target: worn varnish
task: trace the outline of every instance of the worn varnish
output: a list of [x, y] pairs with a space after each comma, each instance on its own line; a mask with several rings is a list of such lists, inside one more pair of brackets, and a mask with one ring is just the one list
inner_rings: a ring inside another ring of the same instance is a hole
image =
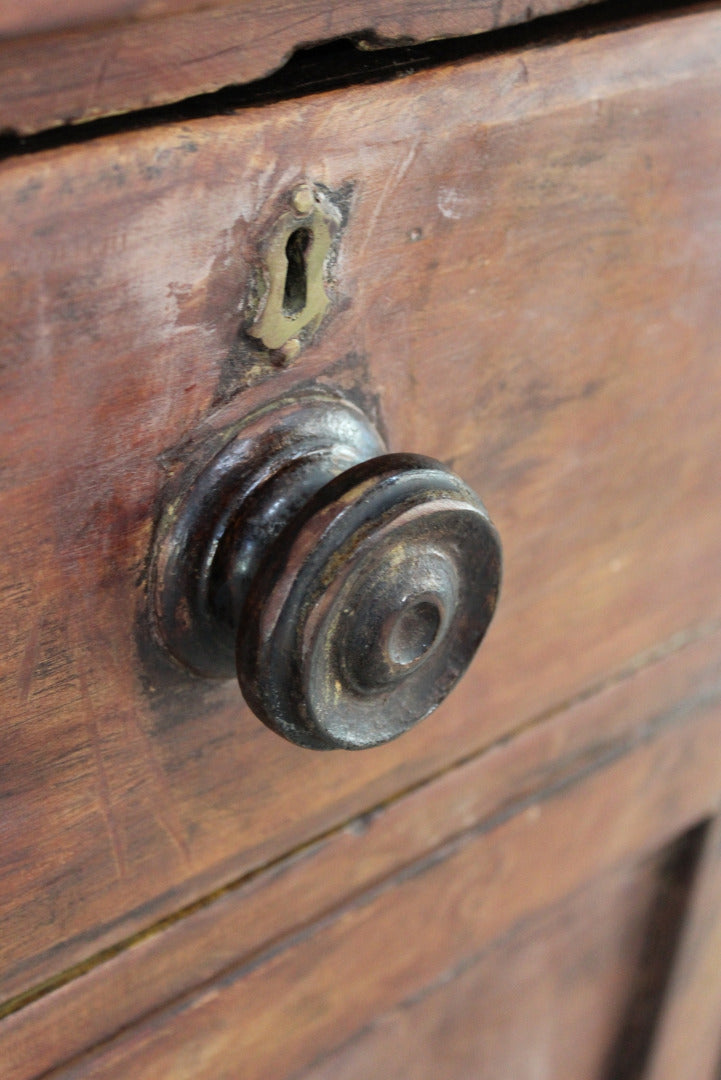
[[[145, 21], [192, 12], [209, 14], [225, 7], [216, 0], [65, 0], [61, 8], [50, 0], [25, 0], [20, 8], [10, 0], [0, 0], [0, 35], [6, 36], [33, 33], [46, 30], [67, 30], [89, 23], [106, 23], [131, 19]], [[476, 7], [480, 9], [476, 20], [493, 20], [493, 25], [500, 25], [514, 18], [526, 18], [574, 6], [573, 0], [539, 0], [524, 7], [515, 0], [505, 0], [500, 4], [483, 0]], [[390, 38], [406, 36], [397, 29], [406, 20], [422, 17], [430, 7], [422, 2], [406, 0], [400, 3], [367, 4], [365, 8], [366, 18], [379, 23], [384, 29], [383, 36]], [[461, 11], [470, 11], [471, 5], [460, 0], [446, 0], [439, 28], [447, 34]], [[234, 7], [244, 14], [246, 25], [261, 14], [251, 0], [239, 0]], [[267, 6], [267, 15], [273, 14], [277, 23], [293, 21], [288, 8], [272, 3]], [[359, 5], [346, 3], [327, 8], [325, 15], [327, 23], [338, 17], [338, 8], [343, 12]], [[472, 33], [467, 24], [461, 23], [458, 28], [461, 33]], [[304, 14], [311, 18], [310, 5], [304, 5]]]
[[[647, 970], [649, 946], [657, 959], [673, 941], [675, 924], [682, 914], [694, 846], [685, 836], [668, 850], [637, 865], [627, 864], [599, 877], [558, 904], [521, 924], [507, 934], [372, 1022], [337, 1050], [301, 1073], [302, 1080], [367, 1080], [369, 1064], [389, 1080], [455, 1080], [459, 1077], [489, 1080], [504, 1076], [525, 1080], [544, 1075], [560, 1080], [638, 1080], [630, 1059], [631, 1039], [624, 1029], [626, 1014], [635, 1007], [637, 970]], [[665, 974], [662, 963], [644, 988], [647, 995], [654, 998]], [[624, 1040], [620, 1055], [614, 1051], [619, 1032]]]
[[[459, 836], [492, 831], [507, 820], [533, 814], [557, 793], [576, 788], [571, 811], [560, 806], [558, 842], [563, 848], [569, 821], [589, 819], [589, 836], [594, 828], [593, 790], [583, 788], [587, 777], [595, 776], [603, 817], [612, 806], [619, 827], [601, 829], [610, 847], [589, 843], [580, 868], [568, 867], [574, 878], [555, 881], [556, 861], [546, 829], [546, 810], [529, 844], [539, 843], [545, 859], [540, 888], [528, 902], [540, 912], [588, 876], [632, 864], [635, 854], [657, 850], [676, 834], [712, 812], [721, 770], [721, 748], [714, 738], [720, 700], [719, 665], [721, 630], [676, 647], [665, 656], [650, 657], [640, 671], [626, 672], [605, 690], [564, 710], [436, 779], [359, 818], [195, 909], [83, 972], [69, 973], [68, 983], [0, 1022], [6, 1080], [28, 1080], [61, 1059], [72, 1057], [165, 1004], [218, 977], [232, 967], [244, 968], [262, 952], [271, 957], [280, 942], [290, 946], [298, 935], [344, 904], [448, 846]], [[487, 936], [500, 941], [518, 918], [517, 902], [527, 894], [531, 871], [504, 833], [498, 850], [515, 862], [515, 870], [501, 888], [503, 894]], [[651, 768], [621, 765], [638, 744], [651, 742], [666, 749], [641, 752]], [[618, 783], [622, 768], [626, 771], [628, 788]], [[433, 937], [436, 920], [430, 921], [425, 933]], [[648, 787], [645, 780], [656, 769], [659, 775]]]
[[[721, 258], [714, 222], [721, 219], [721, 145], [713, 108], [721, 88], [721, 17], [711, 10], [611, 36], [463, 65], [405, 80], [7, 161], [0, 172], [0, 192], [9, 211], [0, 252], [5, 319], [0, 393], [3, 404], [3, 602], [8, 613], [2, 663], [2, 809], [4, 858], [0, 894], [3, 999], [11, 999], [244, 874], [591, 690], [660, 645], [718, 618], [721, 541], [717, 287]], [[208, 415], [234, 416], [310, 377], [325, 380], [363, 401], [389, 433], [391, 446], [438, 456], [481, 492], [507, 542], [505, 598], [483, 652], [453, 697], [425, 727], [361, 758], [335, 754], [323, 763], [265, 733], [225, 687], [189, 682], [158, 662], [143, 640], [144, 575], [159, 490]], [[335, 305], [316, 344], [285, 372], [252, 364], [236, 339], [250, 262], [274, 200], [302, 177], [356, 188], [339, 259]]]
[[170, 103], [258, 79], [280, 67], [297, 48], [354, 35], [371, 47], [477, 34], [585, 5], [594, 0], [446, 0], [441, 7], [433, 0], [305, 0], [297, 11], [284, 0], [218, 2], [198, 0], [73, 0], [59, 5], [48, 0], [0, 0], [0, 129], [26, 134], [54, 126]]
[[[223, 973], [52, 1076], [72, 1080], [90, 1075], [101, 1080], [171, 1076], [176, 1080], [222, 1080], [236, 1076], [239, 1061], [248, 1080], [289, 1077], [359, 1035], [377, 1018], [458, 975], [495, 942], [503, 944], [538, 913], [600, 879], [610, 870], [652, 854], [706, 815], [710, 790], [718, 790], [718, 755], [698, 752], [713, 742], [721, 715], [717, 701], [709, 707], [700, 703], [686, 713], [686, 724], [664, 724], [621, 759], [537, 796], [494, 827], [471, 828], [344, 905], [282, 943]], [[624, 1007], [631, 1002], [638, 955], [633, 949], [618, 977], [619, 1001], [606, 1002], [605, 1035], [623, 1026]], [[594, 974], [577, 976], [585, 994], [594, 995]], [[522, 1080], [533, 1080], [533, 1056], [528, 1049]], [[542, 1041], [548, 1030], [539, 1029], [536, 1053], [550, 1053]], [[594, 1014], [585, 1014], [586, 1030], [594, 1031]], [[565, 1049], [557, 1044], [553, 1052], [561, 1057]], [[574, 1048], [566, 1051], [572, 1065]]]

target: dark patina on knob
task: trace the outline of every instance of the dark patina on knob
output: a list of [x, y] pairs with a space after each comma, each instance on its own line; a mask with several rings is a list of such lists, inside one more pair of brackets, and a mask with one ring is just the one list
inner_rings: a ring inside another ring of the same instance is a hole
[[318, 390], [277, 402], [234, 428], [212, 460], [170, 504], [159, 530], [152, 567], [153, 618], [157, 635], [176, 660], [196, 674], [226, 678], [235, 671], [245, 699], [262, 722], [292, 742], [315, 749], [370, 747], [394, 738], [436, 709], [468, 666], [493, 617], [500, 583], [501, 551], [498, 535], [477, 495], [439, 462], [415, 454], [388, 454], [376, 429], [357, 407], [332, 393]]

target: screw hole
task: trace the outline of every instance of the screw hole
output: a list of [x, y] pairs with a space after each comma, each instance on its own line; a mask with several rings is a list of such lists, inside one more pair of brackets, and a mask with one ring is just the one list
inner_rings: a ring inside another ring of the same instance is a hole
[[285, 281], [283, 303], [283, 312], [286, 317], [292, 318], [297, 316], [305, 309], [307, 301], [307, 254], [313, 238], [312, 230], [304, 226], [293, 231], [288, 238], [286, 245], [287, 268]]
[[436, 604], [426, 601], [420, 601], [413, 605], [401, 610], [398, 614], [391, 629], [388, 641], [388, 654], [392, 662], [402, 668], [413, 664], [423, 656], [435, 642], [441, 625], [441, 614]]

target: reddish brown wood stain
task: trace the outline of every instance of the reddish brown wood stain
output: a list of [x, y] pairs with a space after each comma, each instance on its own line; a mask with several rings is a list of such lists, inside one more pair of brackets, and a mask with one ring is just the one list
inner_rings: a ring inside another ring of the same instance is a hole
[[[248, 1080], [289, 1077], [358, 1033], [399, 1002], [412, 998], [459, 968], [502, 935], [625, 860], [634, 861], [671, 840], [671, 818], [663, 814], [671, 800], [676, 803], [672, 834], [703, 816], [704, 771], [716, 789], [719, 763], [706, 755], [697, 772], [687, 767], [696, 747], [710, 743], [720, 720], [718, 705], [678, 731], [666, 732], [613, 766], [515, 816], [484, 837], [473, 831], [362, 896], [256, 961], [228, 971], [70, 1067], [58, 1071], [57, 1080], [77, 1080], [87, 1074], [102, 1080], [118, 1080], [129, 1075], [145, 1080], [161, 1074], [182, 1080], [233, 1078], [239, 1061]], [[683, 793], [668, 782], [669, 773], [687, 782]], [[533, 1078], [532, 1055], [527, 1062], [524, 1080]], [[630, 969], [622, 978], [631, 980], [635, 957], [627, 957]]]
[[[719, 213], [716, 175], [721, 153], [712, 111], [698, 106], [718, 89], [721, 19], [706, 15], [618, 37], [426, 75], [413, 80], [85, 146], [3, 165], [3, 202], [14, 207], [1, 252], [9, 318], [1, 390], [6, 403], [4, 492], [4, 579], [14, 611], [5, 642], [4, 819], [17, 860], [6, 867], [2, 904], [4, 993], [9, 996], [497, 737], [610, 674], [633, 655], [695, 622], [719, 615], [719, 597], [707, 581], [720, 562], [718, 419], [720, 386], [708, 373], [721, 344], [716, 309], [720, 250], [708, 225]], [[477, 663], [448, 708], [403, 741], [359, 758], [336, 755], [321, 762], [270, 737], [243, 709], [235, 689], [172, 680], [156, 703], [138, 664], [134, 641], [155, 500], [164, 480], [163, 454], [198, 428], [212, 403], [235, 336], [256, 219], [289, 184], [306, 173], [335, 187], [354, 178], [359, 188], [341, 256], [338, 288], [351, 301], [294, 371], [276, 374], [225, 408], [237, 414], [300, 379], [320, 375], [376, 394], [393, 445], [449, 460], [486, 500], [505, 540], [507, 573], [497, 622]]]
[[[594, 813], [583, 778], [598, 773], [596, 790], [602, 792], [602, 816], [613, 806], [631, 828], [603, 829], [612, 845], [608, 850], [594, 841], [586, 853], [596, 871], [631, 858], [631, 851], [655, 849], [677, 831], [710, 812], [718, 786], [721, 749], [713, 739], [719, 701], [718, 666], [721, 633], [717, 632], [651, 663], [598, 694], [558, 713], [553, 719], [532, 726], [522, 734], [347, 826], [255, 877], [135, 944], [44, 998], [6, 1018], [0, 1025], [7, 1080], [26, 1080], [58, 1060], [58, 1046], [69, 1057], [152, 1011], [160, 1003], [177, 997], [268, 950], [271, 961], [275, 947], [359, 895], [473, 829], [481, 834], [575, 784], [582, 818]], [[622, 794], [613, 769], [603, 777], [603, 767], [619, 762], [640, 741], [647, 741], [680, 723], [667, 745], [676, 747], [653, 757], [667, 762], [659, 780], [665, 812], [644, 783], [644, 770], [636, 790]], [[541, 850], [548, 868], [540, 894], [542, 907], [556, 876], [543, 817]], [[506, 933], [515, 916], [515, 878], [497, 912]], [[708, 738], [709, 751], [698, 754], [692, 751]], [[683, 717], [697, 716], [687, 733]], [[519, 874], [529, 870], [516, 854]], [[654, 718], [639, 729], [638, 717]], [[675, 772], [673, 764], [687, 760], [686, 766]], [[676, 778], [672, 793], [666, 777]]]
[[[549, 909], [583, 920], [581, 895], [602, 877], [611, 922], [599, 929], [599, 1047], [615, 1024], [607, 994], [629, 981], [614, 965], [655, 890], [654, 852], [715, 810], [721, 797], [718, 729], [721, 511], [719, 279], [721, 14], [706, 8], [620, 33], [470, 62], [384, 84], [123, 135], [6, 161], [0, 166], [2, 337], [0, 368], [0, 592], [4, 616], [0, 659], [0, 999], [19, 1009], [0, 1025], [11, 1080], [29, 1080], [139, 1020], [139, 1025], [57, 1075], [209, 1079], [238, 1075], [279, 1078], [305, 1068], [475, 956]], [[155, 655], [144, 634], [144, 575], [160, 491], [203, 433], [306, 380], [320, 380], [360, 399], [388, 434], [391, 448], [436, 455], [472, 484], [487, 504], [504, 540], [506, 573], [497, 619], [472, 669], [447, 703], [416, 731], [377, 751], [318, 756], [282, 743], [250, 716], [233, 686], [188, 680]], [[306, 177], [335, 189], [353, 183], [351, 214], [339, 254], [333, 311], [317, 340], [286, 372], [258, 362], [238, 347], [239, 314], [257, 244], [285, 191]], [[693, 947], [696, 932], [715, 941], [716, 862], [709, 862], [700, 882], [653, 1058], [655, 1080], [683, 1046], [683, 1017], [707, 987]], [[195, 910], [184, 909], [264, 866], [267, 870]], [[552, 937], [570, 971], [579, 935]], [[390, 801], [393, 805], [364, 826], [362, 814]]]
[[[26, 34], [51, 29], [70, 29], [86, 23], [106, 23], [121, 20], [130, 16], [138, 20], [149, 20], [191, 12], [202, 13], [207, 17], [225, 6], [211, 0], [66, 0], [60, 8], [49, 0], [26, 0], [20, 8], [10, 0], [0, 0], [0, 34]], [[563, 10], [573, 6], [573, 0], [541, 0], [523, 7], [514, 0], [492, 3], [486, 1], [476, 5], [480, 10], [475, 19], [491, 20], [497, 25], [522, 16], [528, 18], [552, 11]], [[365, 28], [380, 24], [382, 36], [403, 36], [397, 31], [390, 33], [390, 27], [402, 26], [404, 20], [412, 21], [426, 14], [423, 2], [405, 2], [365, 4]], [[235, 6], [248, 22], [272, 19], [279, 25], [291, 23], [297, 36], [299, 27], [316, 14], [310, 5], [304, 6], [302, 20], [280, 4], [268, 4], [264, 13], [248, 0], [240, 0]], [[441, 28], [447, 32], [457, 18], [470, 17], [471, 5], [460, 0], [445, 0]], [[346, 11], [359, 5], [347, 4], [326, 5], [325, 15], [326, 23], [343, 16]], [[460, 33], [471, 33], [468, 24], [461, 22], [458, 29]], [[252, 25], [247, 28], [253, 33], [257, 30]]]
[[[672, 915], [684, 884], [668, 873], [668, 860], [657, 855], [641, 865], [627, 865], [594, 879], [587, 887], [503, 937], [491, 948], [483, 950], [371, 1023], [347, 1043], [302, 1074], [303, 1080], [366, 1080], [369, 1064], [388, 1080], [454, 1080], [458, 1077], [493, 1080], [500, 1076], [518, 1077], [551, 1076], [556, 1080], [621, 1077], [620, 1070], [611, 1072], [608, 1049], [623, 1026], [625, 1011], [633, 998], [635, 970], [643, 964], [649, 923], [658, 908]], [[624, 1071], [623, 1080], [639, 1075]]]
[[1, 0], [0, 5], [0, 115], [3, 129], [29, 134], [52, 126], [180, 101], [187, 97], [249, 82], [278, 69], [297, 48], [356, 34], [373, 44], [407, 43], [476, 34], [585, 5], [594, 0], [446, 0], [441, 6], [433, 0], [305, 0], [298, 11], [284, 0], [268, 0], [260, 5], [251, 0], [223, 3], [204, 0], [72, 0], [59, 5], [43, 0]]

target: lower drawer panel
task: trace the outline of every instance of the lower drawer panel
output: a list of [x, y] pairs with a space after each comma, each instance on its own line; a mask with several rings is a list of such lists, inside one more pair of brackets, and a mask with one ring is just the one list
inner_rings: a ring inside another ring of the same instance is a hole
[[525, 1080], [551, 1075], [556, 1080], [636, 1080], [642, 1073], [699, 846], [696, 832], [644, 863], [611, 872], [547, 911], [527, 921], [477, 956], [467, 957], [460, 965], [371, 1023], [337, 1051], [301, 1074], [302, 1080], [366, 1080], [370, 1072], [395, 1080], [457, 1080], [463, 1076], [491, 1080], [505, 1076]]
[[[7, 161], [0, 166], [0, 196], [9, 210], [0, 242], [0, 286], [6, 323], [0, 372], [1, 474], [0, 601], [3, 617], [0, 749], [0, 995], [10, 1010], [43, 985], [225, 887], [597, 689], [714, 623], [721, 614], [717, 577], [721, 559], [721, 381], [718, 377], [721, 173], [721, 15], [710, 9], [559, 46], [473, 61], [386, 84], [128, 134]], [[395, 448], [423, 452], [447, 461], [482, 494], [505, 540], [506, 576], [497, 622], [464, 684], [432, 719], [401, 741], [357, 757], [339, 753], [320, 758], [278, 741], [249, 716], [232, 685], [201, 687], [142, 649], [147, 556], [160, 494], [175, 453], [207, 425], [238, 415], [307, 380], [334, 385], [367, 402]], [[278, 199], [302, 177], [354, 192], [337, 265], [335, 308], [317, 341], [287, 369], [251, 364], [238, 346], [242, 304], [259, 238]]]
[[[234, 1078], [242, 1061], [243, 1077], [290, 1077], [324, 1057], [349, 1070], [366, 1052], [386, 1064], [383, 1030], [409, 1011], [432, 1029], [437, 1011], [452, 1010], [456, 989], [480, 979], [480, 1009], [500, 1005], [512, 988], [515, 968], [509, 961], [506, 980], [482, 985], [507, 947], [522, 968], [548, 944], [549, 978], [560, 978], [553, 956], [583, 981], [582, 938], [597, 961], [582, 996], [593, 1001], [584, 1051], [595, 1066], [638, 1021], [634, 1006], [659, 1002], [696, 850], [682, 842], [668, 892], [656, 878], [668, 861], [659, 852], [716, 811], [721, 784], [719, 636], [717, 632], [652, 663], [603, 691], [349, 825], [130, 944], [0, 1022], [6, 1080], [30, 1080], [58, 1061], [74, 1060], [60, 1077]], [[636, 950], [646, 933], [648, 904], [665, 923], [661, 937], [670, 951], [656, 949], [644, 971], [650, 982], [640, 990], [632, 984]], [[501, 1060], [525, 1014], [520, 1000], [495, 1049]], [[575, 1061], [555, 1039], [537, 1048], [561, 1069]], [[653, 1017], [646, 1016], [635, 1054], [644, 1052]], [[621, 971], [613, 968], [627, 932], [629, 955]], [[460, 1040], [474, 1005], [470, 1001], [458, 1020]], [[583, 1018], [568, 1001], [575, 1025]]]

